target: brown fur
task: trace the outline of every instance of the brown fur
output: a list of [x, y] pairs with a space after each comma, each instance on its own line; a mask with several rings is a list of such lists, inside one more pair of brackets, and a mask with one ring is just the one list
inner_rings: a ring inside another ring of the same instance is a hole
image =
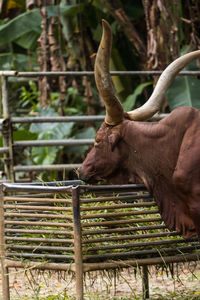
[[190, 107], [180, 107], [175, 110], [166, 118], [158, 122], [139, 122], [131, 121], [126, 118], [118, 125], [112, 126], [103, 123], [96, 136], [95, 144], [87, 156], [79, 170], [80, 178], [85, 181], [92, 182], [103, 180], [113, 184], [120, 184], [140, 182], [143, 181], [149, 191], [154, 197], [157, 202], [161, 215], [167, 227], [172, 230], [178, 230], [186, 239], [198, 234], [200, 240], [200, 138], [199, 134], [200, 122], [200, 111]]

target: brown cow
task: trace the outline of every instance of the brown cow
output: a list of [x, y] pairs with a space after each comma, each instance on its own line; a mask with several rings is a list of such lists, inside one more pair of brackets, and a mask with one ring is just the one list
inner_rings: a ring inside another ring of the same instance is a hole
[[200, 51], [195, 51], [179, 58], [169, 65], [162, 74], [151, 97], [141, 108], [125, 113], [115, 93], [109, 72], [109, 62], [112, 36], [109, 24], [103, 20], [103, 34], [96, 58], [95, 69], [95, 79], [100, 96], [104, 100], [106, 108], [106, 116], [105, 121], [97, 133], [94, 145], [79, 170], [79, 175], [81, 179], [87, 182], [93, 182], [103, 180], [113, 184], [120, 184], [131, 183], [142, 180], [157, 202], [162, 218], [169, 229], [176, 230], [186, 238], [189, 238], [197, 234], [200, 240], [200, 138], [199, 134], [200, 124], [200, 111], [194, 108], [188, 107], [181, 107], [176, 109], [165, 118], [158, 122], [143, 122], [153, 116], [159, 109], [165, 94], [169, 86], [175, 77], [183, 67], [193, 60], [200, 56]]

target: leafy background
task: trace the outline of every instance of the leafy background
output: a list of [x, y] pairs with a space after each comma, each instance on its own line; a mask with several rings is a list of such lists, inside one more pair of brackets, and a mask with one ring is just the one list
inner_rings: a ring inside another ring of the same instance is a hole
[[[85, 0], [81, 1], [75, 0], [41, 1], [41, 6], [37, 7], [37, 1], [5, 0], [1, 2], [0, 38], [0, 70], [32, 71], [43, 71], [40, 58], [42, 50], [43, 52], [41, 38], [44, 33], [44, 20], [47, 28], [52, 25], [53, 30], [51, 43], [47, 45], [48, 53], [45, 58], [47, 71], [55, 70], [55, 66], [60, 65], [58, 59], [63, 59], [59, 71], [68, 71], [93, 70], [95, 56], [101, 36], [101, 18], [107, 19], [111, 25], [113, 34], [113, 43], [111, 65], [111, 70], [163, 70], [167, 64], [180, 55], [198, 48], [200, 44], [200, 30], [199, 9], [197, 1], [174, 1], [169, 3], [165, 1], [155, 1]], [[77, 77], [71, 76], [64, 79], [64, 83], [54, 78], [45, 83], [49, 90], [44, 92], [39, 83], [33, 79], [21, 81], [15, 77], [9, 78], [9, 107], [12, 116], [48, 116], [71, 115], [93, 115], [104, 114], [104, 108], [96, 90], [93, 77]], [[15, 125], [14, 140], [40, 140], [76, 138], [93, 138], [100, 124], [89, 122], [81, 124], [72, 123], [53, 123], [25, 125]], [[77, 147], [63, 147], [38, 147], [28, 148], [15, 158], [15, 164], [30, 164], [80, 163], [84, 158], [89, 146]], [[113, 76], [113, 81], [120, 99], [126, 111], [130, 110], [143, 104], [149, 97], [158, 78], [150, 76]], [[200, 108], [199, 98], [200, 90], [199, 78], [191, 76], [181, 76], [176, 78], [173, 84], [168, 90], [162, 112], [168, 112], [183, 104]], [[64, 176], [54, 172], [40, 174], [43, 179], [48, 180]], [[193, 62], [186, 70], [199, 70], [199, 62]], [[45, 105], [41, 98], [46, 93]], [[46, 31], [46, 37], [50, 39], [49, 31]], [[41, 12], [45, 7], [45, 18]], [[66, 175], [72, 178], [75, 173]]]

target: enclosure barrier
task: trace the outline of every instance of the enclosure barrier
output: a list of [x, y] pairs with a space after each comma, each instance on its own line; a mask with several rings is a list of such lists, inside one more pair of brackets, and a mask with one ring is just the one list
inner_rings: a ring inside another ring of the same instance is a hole
[[[93, 139], [84, 139], [46, 140], [41, 141], [36, 140], [32, 141], [15, 141], [13, 133], [15, 125], [24, 123], [28, 124], [50, 122], [101, 122], [104, 120], [104, 116], [77, 116], [55, 117], [11, 117], [9, 109], [9, 96], [8, 92], [9, 78], [15, 77], [22, 80], [33, 79], [43, 76], [53, 77], [62, 76], [68, 77], [69, 76], [94, 76], [94, 72], [90, 71], [66, 72], [28, 72], [6, 71], [0, 71], [1, 83], [2, 116], [0, 120], [0, 131], [2, 132], [3, 140], [3, 147], [0, 147], [0, 154], [3, 155], [3, 163], [5, 176], [7, 181], [14, 182], [16, 181], [16, 173], [21, 172], [55, 171], [65, 170], [68, 171], [78, 168], [81, 164], [69, 164], [71, 163], [64, 164], [42, 165], [20, 165], [16, 163], [17, 159], [18, 153], [22, 151], [27, 147], [57, 146], [74, 146], [78, 147], [84, 145], [93, 145]], [[160, 75], [162, 71], [115, 71], [110, 73], [113, 76], [139, 76]], [[200, 75], [200, 71], [183, 71], [178, 75], [185, 76], [185, 75], [194, 76]], [[155, 116], [153, 120], [158, 120], [166, 115], [164, 114]]]
[[83, 285], [83, 273], [99, 270], [120, 269], [131, 267], [142, 270], [143, 290], [143, 299], [149, 298], [148, 265], [167, 265], [171, 263], [198, 261], [200, 256], [200, 245], [196, 238], [186, 240], [178, 236], [177, 232], [167, 230], [160, 217], [156, 204], [143, 185], [103, 185], [92, 186], [82, 185], [74, 181], [72, 186], [67, 182], [57, 182], [49, 184], [27, 184], [7, 183], [1, 184], [0, 225], [0, 241], [3, 290], [3, 300], [10, 300], [9, 283], [10, 267], [22, 268], [58, 270], [74, 272], [76, 280], [76, 300], [83, 300], [84, 296]]

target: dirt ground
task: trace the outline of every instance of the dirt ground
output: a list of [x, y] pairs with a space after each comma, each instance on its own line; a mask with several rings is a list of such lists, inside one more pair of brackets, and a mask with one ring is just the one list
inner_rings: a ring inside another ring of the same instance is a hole
[[[21, 269], [10, 269], [10, 291], [12, 300], [43, 299], [72, 299], [75, 294], [75, 280], [72, 274], [61, 272], [40, 271], [32, 270], [25, 272]], [[93, 272], [85, 276], [85, 299], [142, 299], [142, 289], [141, 270], [135, 270], [131, 268], [115, 272], [114, 271], [106, 272]], [[196, 265], [195, 263], [187, 263], [183, 265], [174, 266], [173, 272], [167, 269], [167, 271], [160, 268], [157, 269], [154, 267], [149, 268], [149, 282], [151, 299], [160, 299], [165, 296], [169, 299], [176, 299], [175, 295], [184, 295], [189, 294], [195, 297], [185, 298], [183, 299], [200, 299], [200, 264]]]

